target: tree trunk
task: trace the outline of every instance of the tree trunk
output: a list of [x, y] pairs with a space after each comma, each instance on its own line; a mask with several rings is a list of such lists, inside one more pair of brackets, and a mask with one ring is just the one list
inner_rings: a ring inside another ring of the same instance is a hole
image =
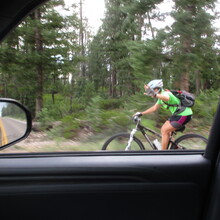
[[[81, 50], [81, 55], [83, 58], [84, 60], [85, 56], [85, 52], [84, 37], [83, 22], [83, 13], [82, 0], [80, 0], [80, 34], [79, 32], [80, 36], [80, 40]], [[81, 71], [81, 76], [84, 77], [85, 77], [86, 73], [85, 75], [86, 70], [85, 65], [85, 61], [81, 61], [80, 67]]]
[[142, 15], [140, 13], [138, 16], [138, 22], [137, 20], [138, 24], [138, 30], [139, 28], [138, 32], [138, 36], [137, 40], [141, 40], [142, 38], [142, 28], [144, 25], [144, 19]]
[[187, 71], [185, 72], [181, 75], [181, 81], [180, 88], [183, 90], [189, 91], [189, 74]]
[[[42, 110], [43, 106], [43, 88], [44, 88], [43, 84], [44, 80], [43, 65], [41, 61], [40, 60], [37, 64], [36, 69], [37, 75], [36, 80], [37, 78], [37, 91], [36, 104], [36, 117], [41, 110]], [[43, 46], [41, 32], [38, 26], [37, 28], [36, 26], [35, 31], [35, 36], [36, 52], [39, 54], [41, 54], [43, 50]], [[39, 10], [37, 8], [34, 13], [35, 20], [38, 21], [41, 19], [41, 14]]]
[[[184, 66], [184, 70], [182, 74], [181, 73], [180, 84], [180, 88], [184, 90], [189, 91], [189, 84], [190, 86], [189, 77], [190, 67], [189, 62], [191, 61], [187, 60], [186, 59]], [[182, 51], [183, 49], [182, 53], [184, 54], [188, 54], [191, 53], [191, 39], [184, 39], [183, 42], [183, 46]]]
[[153, 41], [154, 39], [155, 41], [155, 36], [154, 31], [152, 25], [150, 15], [148, 10], [147, 14], [148, 22], [151, 33]]
[[39, 65], [37, 68], [37, 90], [36, 105], [36, 117], [41, 110], [42, 110], [43, 106], [43, 77], [44, 79], [43, 74], [43, 72], [42, 65]]
[[200, 73], [200, 71], [198, 70], [195, 71], [196, 83], [196, 94], [198, 95], [200, 93], [201, 87]]
[[74, 86], [74, 82], [75, 82], [73, 78], [73, 76], [72, 74], [71, 80], [71, 84], [70, 87], [71, 85], [70, 90], [70, 106], [69, 113], [72, 114], [73, 112], [73, 100]]
[[117, 81], [116, 76], [116, 71], [117, 70], [113, 69], [112, 74], [112, 96], [113, 98], [116, 97], [116, 85]]

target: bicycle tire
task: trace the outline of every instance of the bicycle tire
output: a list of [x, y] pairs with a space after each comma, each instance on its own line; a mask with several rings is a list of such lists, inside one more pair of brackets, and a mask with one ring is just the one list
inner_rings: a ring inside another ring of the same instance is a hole
[[176, 139], [174, 143], [172, 144], [170, 149], [179, 149], [188, 150], [186, 149], [193, 150], [204, 150], [209, 140], [201, 135], [197, 134], [185, 134]]
[[[126, 146], [127, 143], [130, 137], [130, 134], [128, 133], [118, 133], [120, 134], [116, 134], [112, 136], [107, 140], [106, 141], [103, 145], [102, 148], [102, 150], [113, 150], [113, 151], [117, 149], [121, 150], [125, 150]], [[134, 135], [132, 144], [136, 143], [135, 148], [135, 149], [132, 148], [132, 146], [131, 146], [131, 150], [141, 150], [145, 150], [143, 143], [136, 137]], [[122, 146], [119, 146], [120, 137], [122, 138], [126, 138], [127, 141], [124, 142]], [[115, 149], [111, 147], [110, 148], [110, 144], [114, 141], [116, 140]], [[119, 139], [119, 141], [118, 141], [115, 139]]]

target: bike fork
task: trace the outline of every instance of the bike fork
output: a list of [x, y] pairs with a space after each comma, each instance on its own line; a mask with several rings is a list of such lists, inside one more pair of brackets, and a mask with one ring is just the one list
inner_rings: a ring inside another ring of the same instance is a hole
[[125, 151], [127, 151], [131, 150], [131, 142], [132, 144], [134, 134], [137, 132], [137, 129], [135, 128], [131, 131], [129, 140], [125, 149]]

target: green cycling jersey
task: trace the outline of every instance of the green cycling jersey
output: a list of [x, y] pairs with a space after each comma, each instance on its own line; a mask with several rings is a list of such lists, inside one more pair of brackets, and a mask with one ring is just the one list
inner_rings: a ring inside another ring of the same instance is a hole
[[[178, 105], [180, 104], [180, 100], [170, 92], [168, 91], [162, 90], [161, 94], [164, 95], [168, 95], [169, 97], [169, 101], [165, 102], [171, 105]], [[170, 110], [173, 115], [176, 112], [177, 108], [178, 107], [169, 106], [165, 104], [163, 100], [158, 99], [157, 104], [162, 105], [163, 108], [168, 109]], [[193, 113], [191, 108], [190, 107], [186, 107], [186, 109], [182, 112], [180, 114], [176, 114], [180, 116], [185, 116], [192, 115]]]

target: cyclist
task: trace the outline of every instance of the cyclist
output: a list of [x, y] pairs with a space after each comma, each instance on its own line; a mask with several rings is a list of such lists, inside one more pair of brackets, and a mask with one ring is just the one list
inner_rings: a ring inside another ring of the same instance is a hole
[[180, 100], [169, 91], [163, 89], [163, 82], [161, 79], [157, 79], [149, 82], [148, 84], [144, 85], [144, 88], [146, 92], [144, 94], [153, 98], [157, 98], [158, 99], [155, 105], [154, 105], [148, 109], [142, 112], [138, 112], [133, 116], [140, 116], [154, 112], [160, 108], [161, 106], [166, 109], [170, 110], [172, 114], [170, 118], [164, 123], [161, 129], [162, 141], [162, 150], [166, 150], [168, 145], [171, 132], [172, 132], [180, 128], [191, 120], [192, 116], [193, 113], [191, 108], [189, 107], [181, 107], [180, 104]]

